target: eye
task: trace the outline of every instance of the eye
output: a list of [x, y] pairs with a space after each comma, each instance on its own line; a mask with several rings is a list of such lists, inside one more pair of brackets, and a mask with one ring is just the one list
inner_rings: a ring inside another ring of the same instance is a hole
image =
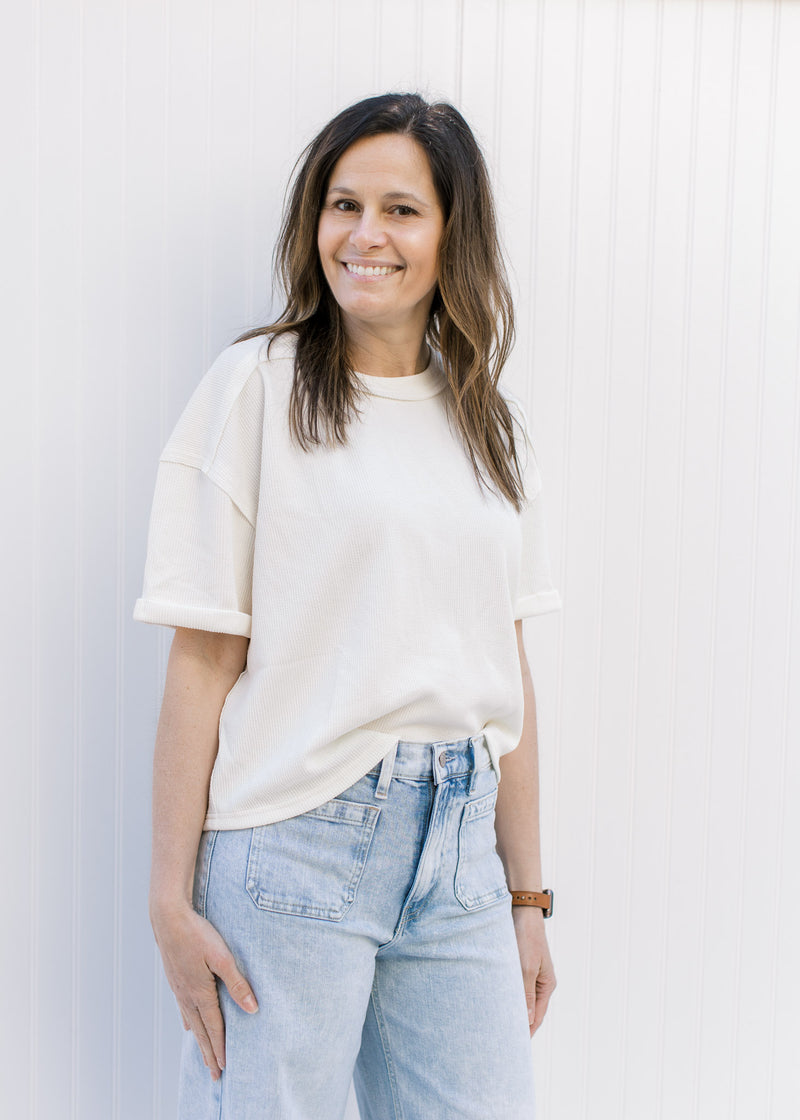
[[345, 199], [341, 199], [333, 202], [333, 209], [347, 213], [354, 212], [357, 208], [356, 204], [351, 200]]
[[399, 204], [394, 208], [394, 212], [401, 217], [416, 215], [417, 211], [410, 206], [403, 204]]

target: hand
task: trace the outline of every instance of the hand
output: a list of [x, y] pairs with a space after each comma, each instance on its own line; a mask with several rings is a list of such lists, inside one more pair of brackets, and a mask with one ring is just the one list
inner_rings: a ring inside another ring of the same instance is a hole
[[512, 912], [522, 968], [531, 1038], [541, 1024], [551, 996], [556, 986], [556, 981], [545, 933], [543, 914], [539, 908], [524, 906], [513, 906]]
[[237, 968], [233, 955], [215, 928], [186, 904], [177, 910], [151, 914], [151, 920], [168, 981], [178, 1003], [185, 1030], [192, 1030], [213, 1080], [218, 1080], [225, 1065], [225, 1048], [224, 1025], [217, 992], [216, 977], [221, 978], [233, 1000], [246, 1012], [254, 1013], [259, 1009], [255, 997], [247, 981]]

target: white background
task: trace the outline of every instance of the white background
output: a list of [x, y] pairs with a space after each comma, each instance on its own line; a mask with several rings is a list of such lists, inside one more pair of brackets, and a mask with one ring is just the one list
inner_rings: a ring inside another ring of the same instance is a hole
[[169, 633], [132, 623], [158, 452], [190, 392], [221, 347], [269, 314], [269, 260], [289, 168], [305, 141], [341, 106], [378, 90], [409, 88], [455, 100], [480, 135], [493, 169], [518, 301], [519, 338], [507, 380], [528, 403], [547, 492], [553, 563], [565, 610], [525, 624], [540, 709], [546, 878], [557, 892], [557, 914], [548, 925], [561, 982], [545, 1026], [532, 1044], [542, 1120], [790, 1120], [800, 1098], [798, 1006], [800, 722], [798, 567], [798, 312], [800, 308], [800, 4], [787, 0], [384, 0], [40, 0], [6, 7], [0, 76], [4, 131], [2, 307], [8, 348], [3, 371], [3, 839], [3, 1114], [18, 1120], [136, 1120], [173, 1117], [180, 1022], [161, 974], [146, 915], [151, 750]]

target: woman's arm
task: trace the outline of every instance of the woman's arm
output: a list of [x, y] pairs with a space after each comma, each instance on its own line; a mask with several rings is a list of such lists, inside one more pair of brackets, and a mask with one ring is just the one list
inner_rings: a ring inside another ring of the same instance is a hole
[[[501, 780], [498, 789], [495, 820], [498, 852], [502, 860], [510, 890], [542, 891], [542, 881], [539, 824], [539, 793], [538, 750], [535, 695], [523, 642], [522, 621], [517, 620], [516, 631], [523, 685], [524, 715], [522, 736], [516, 749], [500, 758]], [[512, 909], [523, 973], [532, 1036], [541, 1023], [556, 983], [545, 934], [543, 912], [537, 907], [517, 906]]]
[[217, 753], [219, 720], [224, 701], [245, 665], [248, 642], [247, 638], [178, 628], [171, 648], [154, 755], [152, 867], [150, 889], [150, 917], [168, 980], [178, 1002], [185, 1029], [192, 1029], [214, 1080], [224, 1066], [224, 1026], [218, 1000], [215, 977], [220, 977], [237, 1003], [246, 1011], [258, 1010], [253, 994], [218, 932], [192, 909], [192, 890], [196, 855], [207, 807], [210, 776]]

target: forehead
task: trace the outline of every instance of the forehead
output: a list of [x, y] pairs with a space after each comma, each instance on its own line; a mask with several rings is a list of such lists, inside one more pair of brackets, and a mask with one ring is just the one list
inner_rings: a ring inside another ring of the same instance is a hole
[[329, 191], [338, 187], [397, 191], [405, 187], [416, 192], [423, 190], [433, 196], [432, 201], [436, 199], [434, 184], [428, 158], [421, 146], [414, 140], [407, 136], [399, 134], [382, 134], [377, 136], [362, 138], [349, 147], [339, 159], [332, 170], [328, 186]]

